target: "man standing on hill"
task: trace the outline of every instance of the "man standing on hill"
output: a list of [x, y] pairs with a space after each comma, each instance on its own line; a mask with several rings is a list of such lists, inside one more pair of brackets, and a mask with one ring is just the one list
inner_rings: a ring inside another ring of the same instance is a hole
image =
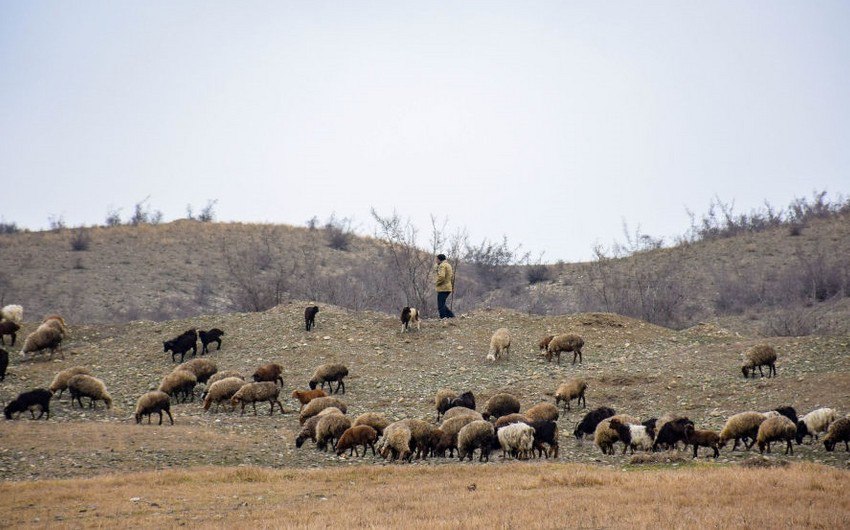
[[437, 302], [440, 319], [447, 318], [454, 318], [454, 313], [446, 307], [446, 301], [453, 290], [454, 280], [454, 274], [451, 265], [447, 262], [445, 254], [439, 254], [436, 258], [436, 280]]

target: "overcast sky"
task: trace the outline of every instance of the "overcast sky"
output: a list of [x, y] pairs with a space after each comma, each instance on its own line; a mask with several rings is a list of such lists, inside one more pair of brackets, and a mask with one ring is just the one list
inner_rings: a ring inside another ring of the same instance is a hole
[[681, 234], [688, 226], [687, 208], [702, 213], [716, 194], [746, 212], [766, 199], [779, 206], [819, 188], [833, 195], [850, 192], [850, 1], [798, 1], [456, 2], [186, 1], [26, 2], [0, 0], [0, 217], [32, 229], [45, 227], [49, 216], [62, 216], [68, 225], [102, 223], [110, 207], [121, 208], [125, 218], [144, 197], [169, 220], [185, 216], [187, 202], [197, 209], [216, 198], [218, 219], [303, 225], [312, 215], [352, 217], [362, 231], [371, 231], [370, 207], [411, 217], [425, 229], [431, 212], [469, 230], [474, 239], [503, 237], [551, 260], [588, 258], [595, 243], [621, 238], [623, 219], [653, 235]]

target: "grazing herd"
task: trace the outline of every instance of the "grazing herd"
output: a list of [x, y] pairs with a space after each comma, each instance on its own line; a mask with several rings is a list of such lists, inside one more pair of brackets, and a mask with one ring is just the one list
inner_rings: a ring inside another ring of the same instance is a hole
[[[381, 412], [371, 411], [349, 418], [347, 403], [338, 397], [345, 394], [349, 367], [335, 362], [317, 366], [304, 389], [294, 389], [289, 396], [299, 404], [298, 419], [301, 427], [294, 441], [299, 449], [309, 439], [318, 450], [365, 457], [370, 450], [373, 457], [404, 461], [436, 457], [488, 461], [493, 450], [501, 450], [502, 459], [558, 458], [561, 439], [558, 419], [575, 405], [586, 409], [588, 384], [582, 377], [566, 380], [553, 390], [554, 401], [537, 402], [524, 409], [519, 397], [503, 391], [489, 397], [479, 411], [473, 391], [437, 390], [434, 398], [435, 422], [410, 417], [394, 421]], [[830, 408], [820, 408], [798, 418], [793, 407], [785, 406], [766, 412], [748, 411], [730, 416], [720, 432], [699, 428], [687, 417], [669, 414], [644, 421], [602, 405], [586, 413], [572, 430], [577, 441], [589, 436], [603, 454], [614, 455], [620, 443], [622, 454], [671, 450], [692, 448], [694, 459], [704, 447], [715, 459], [731, 440], [733, 452], [742, 444], [747, 451], [756, 444], [760, 452], [771, 452], [772, 444], [780, 443], [788, 454], [793, 454], [793, 443], [800, 444], [808, 437], [816, 441], [821, 434], [826, 451], [832, 451], [841, 441], [850, 453], [850, 420]], [[133, 411], [136, 424], [157, 414], [161, 426], [165, 415], [173, 426], [172, 402], [194, 402], [198, 385], [204, 385], [201, 396], [203, 411], [217, 412], [223, 403], [243, 415], [248, 404], [257, 416], [257, 403], [268, 403], [270, 417], [277, 410], [286, 415], [280, 396], [286, 370], [277, 362], [260, 365], [248, 379], [237, 370], [221, 370], [209, 356], [213, 342], [220, 351], [225, 333], [220, 329], [198, 330], [193, 328], [161, 344], [174, 363], [180, 355], [180, 365], [163, 377], [157, 389], [141, 394]], [[104, 382], [82, 365], [58, 371], [49, 387], [23, 392], [3, 408], [7, 420], [28, 411], [33, 419], [50, 416], [50, 400], [68, 390], [71, 406], [84, 407], [84, 397], [92, 410], [100, 400], [109, 409], [113, 401]], [[24, 339], [23, 358], [42, 352], [56, 353], [68, 332], [64, 318], [52, 314]], [[582, 363], [583, 338], [570, 332], [542, 337], [537, 346], [548, 362], [572, 351], [573, 363]], [[767, 377], [776, 377], [776, 350], [766, 343], [748, 350], [742, 372], [746, 379], [767, 368]], [[486, 360], [493, 362], [509, 358], [512, 342], [510, 329], [500, 327], [492, 336]], [[5, 306], [0, 313], [0, 340], [9, 335], [13, 346], [22, 321], [21, 306]], [[418, 310], [405, 306], [401, 314], [402, 332], [421, 329]], [[306, 332], [314, 328], [319, 307], [310, 305], [304, 312]], [[0, 381], [5, 375], [9, 352], [0, 348]], [[193, 359], [184, 360], [191, 350]], [[202, 346], [198, 356], [198, 339]]]

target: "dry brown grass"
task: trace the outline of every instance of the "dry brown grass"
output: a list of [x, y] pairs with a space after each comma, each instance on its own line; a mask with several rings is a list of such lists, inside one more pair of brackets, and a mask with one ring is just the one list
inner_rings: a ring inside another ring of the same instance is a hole
[[0, 484], [0, 512], [4, 513], [4, 524], [13, 527], [43, 526], [104, 527], [156, 527], [185, 525], [212, 527], [359, 527], [502, 528], [625, 527], [776, 528], [783, 527], [846, 528], [850, 522], [850, 472], [807, 463], [779, 469], [703, 468], [634, 471], [599, 469], [581, 465], [516, 463], [508, 465], [443, 466], [438, 468], [361, 467], [356, 469], [276, 470], [257, 468], [197, 468], [187, 470], [118, 475], [89, 479]]

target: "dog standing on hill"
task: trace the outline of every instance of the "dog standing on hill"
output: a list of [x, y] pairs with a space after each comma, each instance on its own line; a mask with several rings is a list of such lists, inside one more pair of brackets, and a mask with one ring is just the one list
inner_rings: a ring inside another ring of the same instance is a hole
[[417, 330], [421, 329], [420, 325], [420, 321], [419, 314], [417, 309], [406, 306], [402, 309], [400, 318], [402, 323], [402, 332], [409, 330], [410, 326], [415, 325]]
[[304, 313], [306, 331], [310, 331], [315, 325], [315, 319], [316, 315], [319, 311], [319, 306], [310, 306], [305, 309], [305, 315]]

